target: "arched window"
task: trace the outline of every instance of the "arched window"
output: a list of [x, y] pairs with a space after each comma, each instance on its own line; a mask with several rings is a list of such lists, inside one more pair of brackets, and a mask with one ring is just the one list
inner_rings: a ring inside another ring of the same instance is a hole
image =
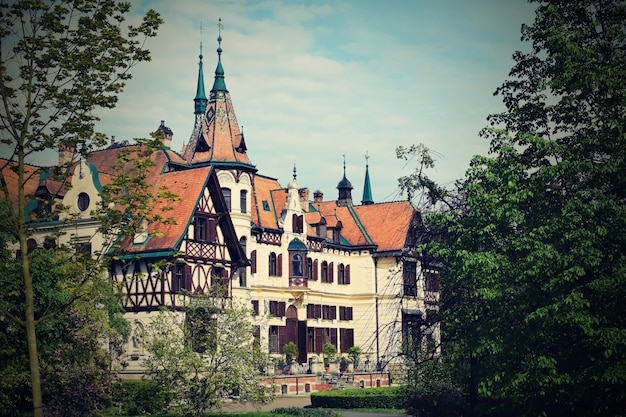
[[321, 282], [329, 282], [328, 267], [328, 263], [325, 261], [323, 261], [321, 267]]
[[345, 268], [344, 264], [340, 263], [338, 266], [338, 283], [341, 284], [345, 284]]
[[269, 256], [269, 270], [268, 272], [269, 276], [277, 276], [277, 257], [275, 253], [271, 252]]
[[241, 213], [246, 213], [247, 211], [247, 191], [245, 190], [241, 190], [240, 193], [240, 207]]

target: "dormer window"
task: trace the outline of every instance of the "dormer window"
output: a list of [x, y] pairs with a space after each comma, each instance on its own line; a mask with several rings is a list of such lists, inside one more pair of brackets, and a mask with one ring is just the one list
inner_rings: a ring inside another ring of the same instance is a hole
[[298, 215], [294, 213], [292, 216], [292, 231], [295, 233], [303, 233], [303, 217], [302, 215]]

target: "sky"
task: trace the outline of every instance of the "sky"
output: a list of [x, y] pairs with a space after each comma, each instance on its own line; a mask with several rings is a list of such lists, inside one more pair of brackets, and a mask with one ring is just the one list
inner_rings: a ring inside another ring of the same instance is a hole
[[429, 175], [443, 185], [463, 177], [473, 155], [487, 153], [489, 143], [477, 135], [487, 124], [487, 115], [505, 110], [501, 98], [492, 94], [505, 79], [513, 63], [513, 52], [530, 48], [520, 40], [520, 25], [533, 22], [535, 6], [522, 0], [388, 0], [293, 1], [205, 0], [132, 0], [132, 13], [140, 16], [150, 8], [160, 12], [165, 22], [156, 38], [147, 41], [153, 61], [136, 66], [116, 108], [102, 113], [97, 128], [118, 141], [147, 136], [163, 121], [174, 133], [173, 150], [179, 150], [191, 136], [200, 42], [203, 46], [205, 86], [210, 91], [217, 62], [218, 18], [222, 23], [222, 63], [238, 122], [243, 127], [249, 158], [261, 174], [278, 179], [284, 188], [292, 178], [295, 163], [299, 186], [322, 191], [326, 199], [337, 198], [336, 186], [343, 176], [344, 156], [347, 177], [353, 185], [352, 198], [357, 203], [362, 197], [367, 153], [373, 198], [375, 202], [401, 200], [397, 178], [411, 173], [416, 165], [396, 159], [396, 147], [424, 143], [436, 156], [436, 167]]

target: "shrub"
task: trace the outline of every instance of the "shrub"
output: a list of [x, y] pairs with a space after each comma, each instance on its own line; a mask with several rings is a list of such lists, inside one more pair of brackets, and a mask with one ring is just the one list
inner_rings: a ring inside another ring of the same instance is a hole
[[132, 416], [136, 415], [160, 413], [167, 409], [170, 401], [170, 395], [162, 388], [157, 385], [154, 381], [146, 380], [127, 380], [122, 382], [122, 387], [121, 402], [125, 413]]
[[382, 409], [395, 408], [404, 408], [406, 402], [405, 397], [405, 391], [400, 387], [383, 387], [379, 388], [357, 389], [351, 389], [311, 393], [311, 403], [313, 407], [324, 408], [339, 408], [343, 409], [364, 408], [378, 408]]
[[435, 381], [418, 388], [407, 389], [406, 394], [406, 406], [408, 414], [421, 416], [426, 415], [433, 417], [456, 417], [462, 415], [467, 405], [461, 389], [455, 385], [445, 382]]

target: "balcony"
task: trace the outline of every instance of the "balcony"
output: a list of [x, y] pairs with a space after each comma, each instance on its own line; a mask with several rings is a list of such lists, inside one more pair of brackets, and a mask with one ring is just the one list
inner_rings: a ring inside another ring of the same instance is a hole
[[439, 292], [428, 291], [424, 291], [424, 300], [425, 304], [432, 304], [437, 305], [439, 302]]
[[308, 281], [306, 278], [302, 277], [290, 277], [289, 280], [289, 288], [292, 289], [308, 289]]

